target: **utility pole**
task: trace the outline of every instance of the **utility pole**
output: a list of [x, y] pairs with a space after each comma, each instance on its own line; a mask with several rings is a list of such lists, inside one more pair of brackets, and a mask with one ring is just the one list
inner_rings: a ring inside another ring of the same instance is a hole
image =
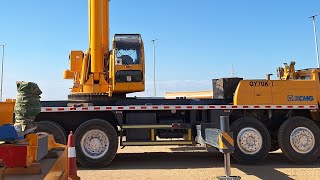
[[155, 42], [159, 39], [154, 39], [150, 41], [153, 43], [153, 76], [154, 92], [154, 97], [156, 97], [156, 60], [155, 62], [156, 58], [156, 46]]
[[0, 45], [2, 48], [2, 58], [1, 73], [1, 85], [0, 89], [1, 93], [0, 96], [0, 100], [2, 103], [3, 89], [3, 76], [4, 62], [4, 58], [5, 48], [6, 44], [1, 44], [3, 45]]
[[316, 47], [316, 58], [318, 66], [318, 68], [320, 68], [319, 57], [318, 47], [317, 34], [316, 28], [315, 17], [320, 15], [320, 14], [315, 15], [311, 16], [308, 18], [312, 18], [314, 30], [315, 45]]
[[236, 77], [236, 74], [233, 63], [232, 66], [231, 77], [233, 77], [231, 78]]

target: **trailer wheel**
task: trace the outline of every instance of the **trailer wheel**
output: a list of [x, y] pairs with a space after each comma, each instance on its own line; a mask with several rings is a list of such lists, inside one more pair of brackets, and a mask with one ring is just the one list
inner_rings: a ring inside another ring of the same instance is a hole
[[235, 147], [235, 151], [231, 154], [239, 163], [243, 163], [245, 164], [250, 163], [254, 163], [262, 161], [266, 158], [270, 150], [271, 142], [270, 134], [264, 124], [253, 118], [250, 117], [246, 118], [241, 118], [232, 123], [230, 128], [233, 133]]
[[50, 134], [52, 134], [54, 136], [54, 140], [58, 143], [62, 144], [66, 144], [67, 142], [67, 137], [66, 133], [63, 128], [62, 126], [55, 122], [51, 121], [39, 121], [41, 122], [36, 122], [37, 126], [37, 130], [36, 128], [35, 132], [44, 132]]
[[114, 158], [116, 154], [118, 146], [118, 138], [117, 133], [113, 126], [109, 122], [99, 119], [92, 119], [85, 122], [79, 126], [75, 132], [76, 149], [77, 155], [77, 160], [80, 165], [84, 167], [91, 168], [101, 168], [107, 166]]
[[279, 144], [281, 149], [284, 154], [290, 161], [301, 164], [310, 163], [315, 162], [320, 155], [320, 130], [318, 126], [311, 120], [307, 118], [303, 117], [292, 117], [284, 122], [280, 127], [278, 137]]

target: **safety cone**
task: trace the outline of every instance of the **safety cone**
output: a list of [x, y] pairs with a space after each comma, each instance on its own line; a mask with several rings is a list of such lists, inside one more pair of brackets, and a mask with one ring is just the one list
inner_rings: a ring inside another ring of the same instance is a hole
[[68, 137], [68, 145], [67, 143], [68, 150], [68, 180], [78, 180], [81, 178], [77, 176], [77, 172], [76, 155], [75, 144], [74, 140], [74, 136], [72, 131], [70, 131], [70, 133]]

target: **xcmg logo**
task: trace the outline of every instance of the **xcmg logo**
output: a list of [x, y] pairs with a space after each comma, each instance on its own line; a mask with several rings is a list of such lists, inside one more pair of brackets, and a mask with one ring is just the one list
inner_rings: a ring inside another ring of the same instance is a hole
[[312, 96], [300, 96], [288, 95], [287, 100], [290, 101], [313, 101], [314, 99], [314, 97]]

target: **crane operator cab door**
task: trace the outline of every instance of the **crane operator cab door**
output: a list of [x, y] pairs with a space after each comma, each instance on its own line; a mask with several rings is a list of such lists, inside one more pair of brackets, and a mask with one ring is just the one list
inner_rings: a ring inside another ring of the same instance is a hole
[[144, 56], [144, 48], [142, 40], [141, 35], [137, 34], [115, 34], [113, 41], [113, 46], [110, 59], [110, 63], [109, 80], [111, 80], [112, 88], [112, 93], [123, 94], [144, 91], [145, 89], [145, 82], [144, 71], [145, 67]]

